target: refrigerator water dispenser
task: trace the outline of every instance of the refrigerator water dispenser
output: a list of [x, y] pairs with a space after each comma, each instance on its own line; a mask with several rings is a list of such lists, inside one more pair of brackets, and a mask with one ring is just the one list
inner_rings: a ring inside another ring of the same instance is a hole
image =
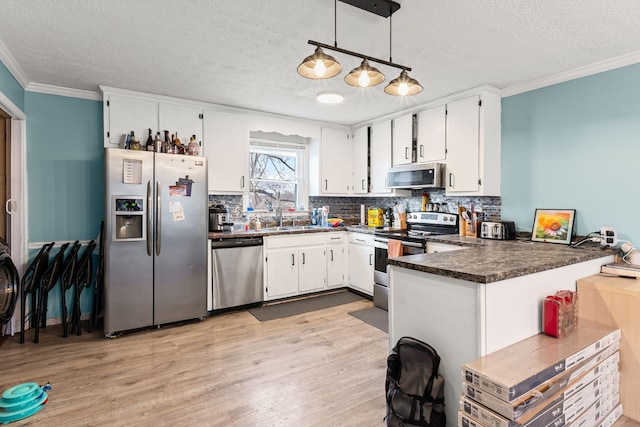
[[112, 196], [112, 208], [113, 222], [114, 223], [112, 240], [116, 241], [140, 241], [146, 239], [146, 212], [144, 208], [144, 199], [138, 196]]

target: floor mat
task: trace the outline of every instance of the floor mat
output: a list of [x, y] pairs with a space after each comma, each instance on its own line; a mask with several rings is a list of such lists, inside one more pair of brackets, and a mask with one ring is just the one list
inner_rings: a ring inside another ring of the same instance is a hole
[[365, 299], [358, 295], [348, 291], [342, 291], [340, 292], [311, 297], [299, 300], [263, 306], [247, 310], [260, 321], [265, 321], [277, 319], [318, 310], [330, 307], [353, 302]]
[[366, 309], [350, 312], [348, 314], [352, 315], [360, 320], [373, 326], [381, 330], [386, 333], [388, 333], [388, 313], [387, 311], [374, 306]]

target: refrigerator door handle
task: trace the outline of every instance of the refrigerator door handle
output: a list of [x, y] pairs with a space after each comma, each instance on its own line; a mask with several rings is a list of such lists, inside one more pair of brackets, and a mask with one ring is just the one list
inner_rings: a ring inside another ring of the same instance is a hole
[[151, 184], [148, 180], [147, 189], [146, 214], [146, 229], [147, 255], [150, 256], [152, 255], [152, 244], [151, 240], [152, 220], [151, 214], [152, 210], [150, 208], [152, 204]]
[[161, 251], [161, 194], [160, 190], [161, 190], [160, 184], [161, 183], [157, 182], [156, 195], [157, 202], [156, 209], [156, 231], [155, 235], [156, 243], [156, 256], [159, 256]]

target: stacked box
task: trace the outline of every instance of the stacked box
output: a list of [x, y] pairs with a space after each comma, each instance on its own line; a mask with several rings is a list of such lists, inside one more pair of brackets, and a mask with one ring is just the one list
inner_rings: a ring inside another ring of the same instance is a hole
[[566, 424], [570, 423], [581, 414], [599, 398], [607, 394], [617, 394], [619, 390], [619, 375], [617, 370], [611, 370], [592, 381], [576, 393], [565, 399], [562, 395], [554, 399], [527, 422], [521, 423], [510, 420], [474, 401], [463, 394], [460, 400], [460, 412], [464, 415], [479, 422], [488, 427], [538, 427], [545, 426], [562, 418]]
[[537, 427], [556, 426], [606, 423], [619, 401], [619, 374], [618, 370], [620, 329], [585, 322], [578, 329], [568, 336], [559, 339], [540, 334], [507, 347], [468, 364], [462, 367], [463, 388], [458, 417], [459, 425], [481, 427]]

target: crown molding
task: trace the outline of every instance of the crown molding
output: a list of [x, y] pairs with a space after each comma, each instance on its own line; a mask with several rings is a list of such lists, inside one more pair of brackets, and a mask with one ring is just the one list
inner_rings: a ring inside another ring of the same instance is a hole
[[29, 84], [29, 80], [26, 75], [17, 62], [13, 56], [9, 51], [2, 41], [0, 39], [0, 61], [3, 62], [9, 71], [24, 90]]
[[29, 92], [33, 92], [47, 94], [84, 99], [98, 101], [102, 101], [103, 98], [101, 93], [90, 91], [62, 87], [36, 83], [29, 83], [25, 90]]
[[633, 53], [602, 61], [567, 71], [507, 87], [502, 90], [502, 97], [506, 97], [523, 93], [549, 86], [600, 73], [635, 64], [640, 63], [640, 52]]

